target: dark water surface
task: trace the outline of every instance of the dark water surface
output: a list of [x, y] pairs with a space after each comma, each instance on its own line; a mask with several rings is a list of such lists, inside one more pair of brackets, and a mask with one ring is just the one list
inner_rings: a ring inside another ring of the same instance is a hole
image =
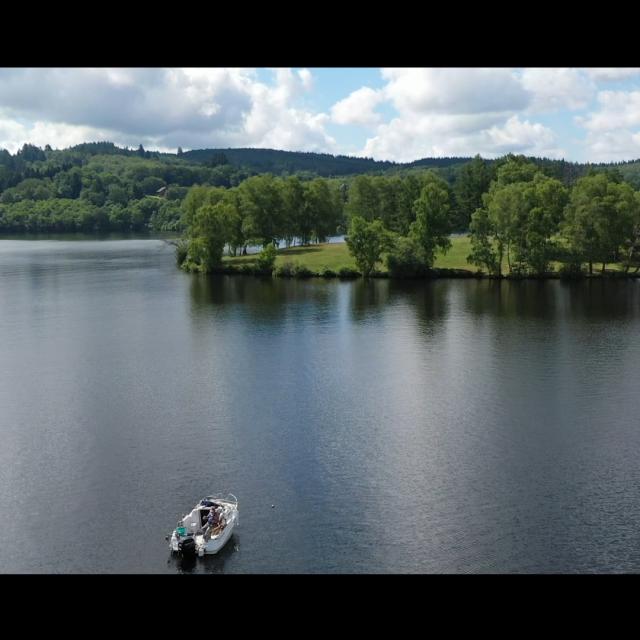
[[[3, 529], [0, 572], [428, 572], [640, 572], [640, 282], [600, 283], [450, 281], [425, 282], [289, 280], [190, 276], [175, 269], [172, 247], [159, 240], [102, 241], [4, 240], [0, 242], [0, 515]], [[240, 500], [240, 527], [223, 553], [186, 568], [170, 558], [165, 536], [198, 499], [216, 489], [232, 491]]]

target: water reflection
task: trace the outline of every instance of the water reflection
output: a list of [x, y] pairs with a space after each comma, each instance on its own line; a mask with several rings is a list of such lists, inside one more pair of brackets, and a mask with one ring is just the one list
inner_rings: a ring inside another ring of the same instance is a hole
[[[172, 249], [158, 250], [158, 243], [135, 241], [53, 250], [49, 244], [24, 243], [0, 254], [0, 507], [7, 534], [0, 564], [2, 572], [327, 572], [640, 571], [640, 549], [633, 543], [640, 524], [640, 448], [638, 376], [640, 372], [640, 282], [502, 282], [467, 280], [397, 281], [286, 280], [236, 276], [197, 277], [176, 270]], [[239, 496], [243, 516], [239, 535], [220, 554], [185, 563], [168, 558], [164, 535], [183, 508], [220, 487]], [[33, 513], [21, 507], [45, 501], [52, 524], [45, 539], [32, 528]], [[103, 522], [117, 522], [120, 531], [133, 531], [148, 523], [147, 536], [122, 543]], [[92, 534], [69, 546], [69, 527]]]

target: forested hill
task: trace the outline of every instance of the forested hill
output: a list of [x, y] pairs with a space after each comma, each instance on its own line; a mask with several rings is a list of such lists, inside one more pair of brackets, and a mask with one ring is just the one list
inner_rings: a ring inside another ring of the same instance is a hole
[[181, 155], [182, 158], [204, 164], [219, 163], [226, 159], [230, 164], [247, 167], [259, 173], [271, 173], [276, 174], [306, 172], [325, 177], [380, 172], [396, 169], [413, 167], [438, 168], [464, 163], [472, 159], [464, 157], [442, 158], [426, 158], [410, 163], [399, 163], [388, 161], [377, 161], [371, 158], [356, 157], [310, 152], [299, 152], [252, 148], [240, 148], [238, 149], [204, 149], [187, 151]]
[[[177, 231], [181, 229], [182, 202], [193, 185], [234, 189], [256, 174], [272, 174], [262, 182], [281, 187], [289, 177], [294, 176], [293, 183], [303, 182], [310, 189], [338, 188], [345, 204], [352, 200], [352, 194], [371, 186], [372, 192], [390, 190], [386, 197], [394, 199], [393, 191], [403, 180], [421, 180], [429, 170], [444, 179], [454, 194], [457, 224], [463, 230], [474, 209], [481, 204], [480, 195], [487, 190], [495, 173], [511, 156], [490, 160], [463, 158], [425, 158], [409, 163], [399, 163], [325, 154], [281, 151], [265, 149], [206, 149], [172, 153], [145, 150], [141, 144], [135, 149], [123, 148], [109, 142], [91, 142], [60, 150], [26, 144], [14, 153], [0, 148], [0, 233], [29, 232], [142, 230]], [[543, 158], [525, 158], [547, 176], [559, 179], [565, 187], [572, 187], [579, 178], [591, 172], [613, 172], [636, 189], [640, 189], [640, 161], [605, 164], [581, 164]], [[374, 211], [376, 206], [374, 197], [370, 204]]]
[[211, 164], [226, 160], [233, 165], [249, 167], [259, 173], [272, 173], [278, 175], [285, 173], [309, 172], [321, 176], [360, 174], [387, 170], [398, 166], [395, 162], [377, 161], [370, 158], [365, 158], [342, 156], [311, 152], [299, 152], [252, 148], [240, 148], [238, 149], [203, 149], [187, 151], [181, 157], [188, 160], [204, 164]]
[[[255, 148], [223, 149], [201, 149], [178, 153], [178, 157], [196, 163], [212, 167], [228, 164], [236, 168], [242, 168], [252, 173], [271, 173], [275, 175], [299, 174], [303, 177], [321, 176], [326, 177], [353, 176], [363, 174], [391, 174], [415, 170], [436, 169], [450, 184], [454, 183], [463, 166], [471, 161], [472, 157], [454, 157], [424, 158], [405, 163], [386, 161], [377, 161], [371, 158], [354, 157], [310, 152], [296, 152]], [[527, 160], [535, 164], [548, 175], [558, 178], [566, 184], [571, 184], [590, 170], [606, 170], [615, 168], [620, 171], [624, 179], [636, 188], [640, 188], [640, 160], [635, 160], [613, 163], [580, 163], [554, 159], [532, 157], [528, 156]], [[503, 162], [503, 158], [484, 160], [489, 165]]]

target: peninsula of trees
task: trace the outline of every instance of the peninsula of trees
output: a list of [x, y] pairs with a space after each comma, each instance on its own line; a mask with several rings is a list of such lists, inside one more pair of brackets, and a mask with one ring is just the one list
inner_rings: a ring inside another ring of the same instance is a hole
[[177, 255], [184, 269], [206, 272], [221, 269], [223, 254], [240, 255], [252, 244], [265, 247], [258, 264], [261, 272], [273, 270], [276, 243], [299, 244], [319, 242], [336, 233], [347, 233], [347, 244], [361, 274], [370, 276], [384, 263], [392, 276], [418, 276], [430, 273], [436, 255], [449, 250], [452, 232], [470, 234], [469, 265], [498, 277], [504, 274], [542, 275], [559, 269], [567, 273], [593, 272], [596, 263], [604, 273], [607, 264], [616, 263], [625, 271], [640, 269], [640, 162], [593, 165], [509, 155], [492, 161], [478, 157], [427, 159], [405, 164], [318, 154], [255, 149], [199, 150], [171, 154], [119, 148], [110, 143], [89, 143], [63, 150], [24, 145], [15, 155], [0, 149], [0, 233], [37, 232], [173, 231], [185, 234]]

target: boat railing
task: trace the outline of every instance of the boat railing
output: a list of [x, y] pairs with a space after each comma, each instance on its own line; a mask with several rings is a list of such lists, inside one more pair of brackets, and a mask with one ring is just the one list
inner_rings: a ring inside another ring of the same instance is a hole
[[230, 493], [226, 493], [228, 494], [224, 494], [224, 497], [219, 495], [217, 496], [207, 496], [204, 500], [209, 500], [215, 502], [216, 500], [230, 502], [234, 503], [234, 504], [237, 509], [238, 501], [236, 496]]

